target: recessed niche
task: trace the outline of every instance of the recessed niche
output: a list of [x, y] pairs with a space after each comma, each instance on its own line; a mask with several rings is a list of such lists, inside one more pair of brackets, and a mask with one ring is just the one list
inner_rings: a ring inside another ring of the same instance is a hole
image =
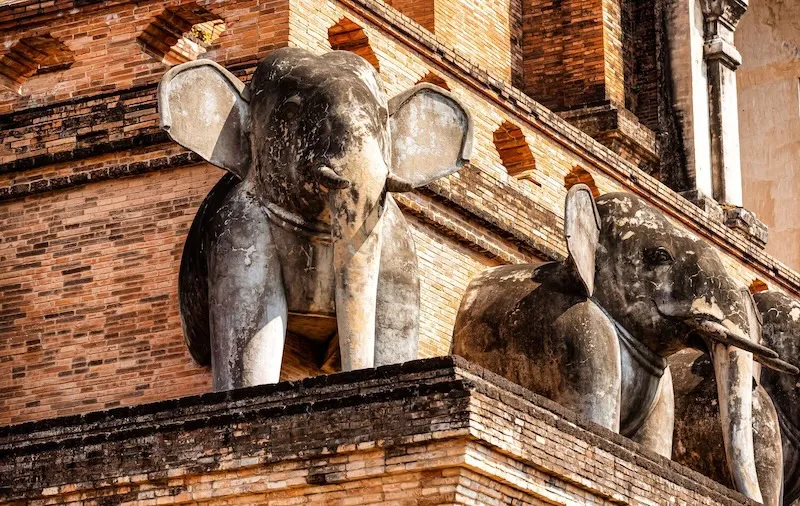
[[174, 65], [195, 60], [210, 49], [216, 42], [226, 29], [225, 23], [220, 17], [195, 3], [178, 7], [168, 8], [161, 14], [139, 35], [138, 39], [145, 51], [167, 65]]

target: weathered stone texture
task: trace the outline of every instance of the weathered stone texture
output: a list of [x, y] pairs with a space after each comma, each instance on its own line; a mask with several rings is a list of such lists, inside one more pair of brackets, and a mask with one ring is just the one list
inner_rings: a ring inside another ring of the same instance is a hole
[[751, 504], [744, 497], [689, 470], [646, 451], [626, 439], [576, 418], [573, 414], [457, 357], [446, 357], [381, 368], [175, 400], [72, 417], [0, 428], [0, 492], [9, 504], [173, 504], [196, 501], [212, 504], [250, 504], [269, 501], [279, 504], [462, 504], [641, 504], [664, 503], [720, 505]]

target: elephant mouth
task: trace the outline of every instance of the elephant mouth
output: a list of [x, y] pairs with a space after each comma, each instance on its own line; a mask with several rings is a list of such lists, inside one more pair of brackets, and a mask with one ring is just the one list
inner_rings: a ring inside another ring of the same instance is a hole
[[797, 375], [800, 371], [797, 367], [780, 359], [778, 354], [773, 350], [752, 341], [733, 325], [726, 320], [721, 320], [713, 315], [705, 315], [701, 317], [695, 316], [685, 321], [701, 336], [724, 345], [736, 347], [744, 351], [752, 353], [756, 361], [769, 368], [785, 373]]

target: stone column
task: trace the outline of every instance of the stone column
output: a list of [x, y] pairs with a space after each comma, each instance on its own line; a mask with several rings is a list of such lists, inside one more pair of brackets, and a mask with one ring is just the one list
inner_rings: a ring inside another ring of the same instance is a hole
[[746, 10], [748, 5], [747, 0], [700, 0], [704, 18], [704, 59], [706, 63], [709, 92], [709, 103], [713, 197], [721, 204], [742, 207], [742, 184], [739, 145], [738, 108], [735, 72], [741, 62], [741, 58], [733, 43], [734, 31], [739, 20]]

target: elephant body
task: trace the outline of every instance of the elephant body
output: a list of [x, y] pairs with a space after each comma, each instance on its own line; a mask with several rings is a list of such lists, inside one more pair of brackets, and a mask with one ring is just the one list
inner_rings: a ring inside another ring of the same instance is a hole
[[714, 250], [704, 242], [671, 224], [663, 215], [635, 195], [617, 193], [602, 195], [595, 203], [588, 188], [577, 184], [567, 194], [564, 223], [569, 258], [559, 263], [495, 267], [479, 275], [469, 284], [457, 316], [454, 332], [453, 351], [579, 413], [594, 422], [634, 439], [645, 447], [667, 457], [671, 456], [674, 418], [674, 397], [671, 371], [666, 359], [680, 350], [697, 346], [710, 351], [717, 382], [717, 396], [722, 413], [720, 429], [735, 488], [759, 502], [762, 498], [757, 479], [752, 433], [752, 397], [753, 353], [763, 362], [778, 368], [783, 364], [772, 350], [751, 341], [749, 311], [735, 282], [729, 277]]
[[668, 456], [671, 446], [671, 423], [668, 408], [672, 401], [671, 379], [665, 361], [624, 335], [602, 307], [575, 288], [572, 275], [563, 263], [545, 263], [502, 266], [486, 270], [473, 279], [463, 299], [456, 324], [453, 353], [479, 364], [529, 389], [579, 413], [602, 426], [638, 441], [647, 441], [652, 449]]
[[452, 95], [434, 86], [421, 84], [387, 101], [379, 75], [370, 64], [355, 54], [338, 50], [318, 57], [301, 49], [287, 48], [275, 51], [259, 63], [248, 86], [210, 60], [200, 60], [175, 67], [165, 75], [158, 89], [162, 127], [177, 141], [228, 172], [211, 191], [199, 209], [184, 246], [179, 285], [180, 307], [186, 341], [194, 358], [202, 364], [211, 364], [215, 389], [220, 390], [278, 381], [286, 331], [329, 345], [325, 365], [332, 366], [338, 352], [343, 370], [411, 360], [418, 354], [419, 284], [414, 246], [408, 226], [390, 193], [410, 190], [456, 171], [468, 160], [473, 129], [468, 112]]
[[[753, 428], [757, 473], [766, 506], [789, 506], [800, 498], [800, 410], [798, 406], [800, 398], [795, 377], [766, 368], [757, 368], [754, 376], [753, 415]], [[722, 436], [714, 422], [719, 419], [719, 408], [713, 401], [712, 391], [716, 388], [716, 381], [710, 368], [708, 356], [700, 352], [684, 354], [670, 359], [676, 380], [676, 445], [674, 456], [676, 460], [726, 485], [731, 485], [730, 475], [720, 456]], [[753, 294], [759, 336], [763, 343], [791, 362], [800, 363], [800, 301], [780, 293], [767, 291]]]

